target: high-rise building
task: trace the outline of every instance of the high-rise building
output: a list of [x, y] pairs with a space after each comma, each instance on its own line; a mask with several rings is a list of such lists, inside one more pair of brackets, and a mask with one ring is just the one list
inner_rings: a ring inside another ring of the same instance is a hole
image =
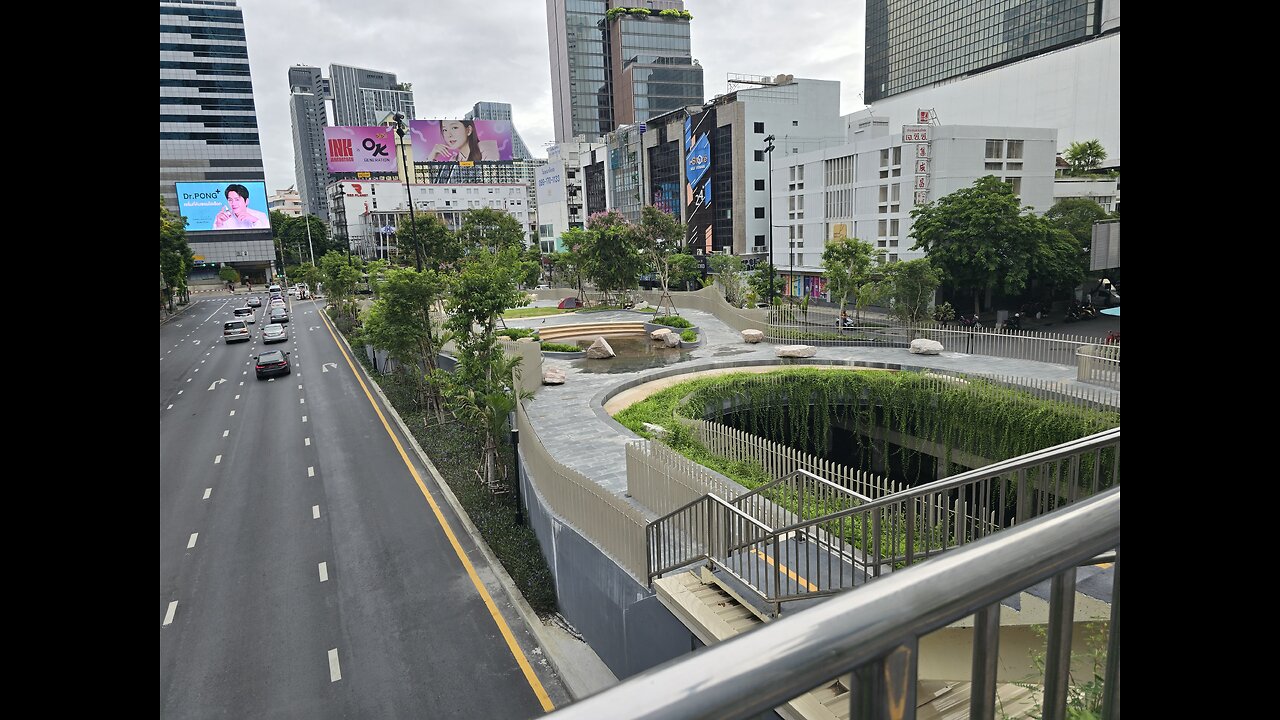
[[465, 114], [464, 119], [471, 120], [499, 120], [511, 123], [512, 127], [513, 159], [532, 159], [533, 157], [514, 125], [512, 118], [511, 105], [507, 103], [491, 102], [477, 102], [472, 109]]
[[703, 98], [702, 68], [693, 60], [690, 50], [690, 18], [682, 0], [547, 0], [547, 9], [555, 136], [558, 143], [582, 136], [594, 142], [620, 125], [638, 122], [685, 105], [701, 105]]
[[398, 83], [395, 74], [382, 71], [331, 64], [329, 81], [334, 110], [333, 115], [335, 126], [369, 126], [378, 124], [388, 113], [400, 112], [410, 119], [415, 119], [413, 92], [409, 83]]
[[290, 108], [295, 166], [296, 186], [306, 212], [328, 221], [328, 209], [326, 187], [328, 178], [323, 130], [327, 123], [327, 117], [324, 88], [325, 84], [320, 67], [297, 65], [288, 70], [290, 90]]
[[174, 182], [265, 180], [242, 11], [234, 1], [192, 0], [160, 3], [160, 193], [170, 210], [178, 211]]

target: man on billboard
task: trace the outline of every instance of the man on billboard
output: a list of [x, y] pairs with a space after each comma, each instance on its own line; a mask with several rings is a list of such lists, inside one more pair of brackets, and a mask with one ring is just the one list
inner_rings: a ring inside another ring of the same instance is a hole
[[496, 161], [501, 160], [497, 141], [491, 140], [482, 141], [477, 137], [475, 125], [472, 120], [443, 120], [437, 121], [443, 142], [435, 145], [430, 154], [430, 162]]
[[267, 213], [248, 207], [249, 191], [243, 184], [229, 184], [223, 192], [227, 202], [215, 218], [214, 229], [243, 228], [270, 228], [270, 222]]

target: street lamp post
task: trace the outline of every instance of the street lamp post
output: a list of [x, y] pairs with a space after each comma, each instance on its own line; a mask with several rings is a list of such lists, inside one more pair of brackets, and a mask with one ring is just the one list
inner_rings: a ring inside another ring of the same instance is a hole
[[774, 149], [773, 141], [776, 137], [771, 133], [763, 139], [767, 146], [764, 151], [768, 157], [768, 169], [767, 214], [769, 261], [770, 270], [768, 290], [770, 308], [774, 306], [775, 292], [774, 274], [775, 270], [773, 250], [774, 238], [772, 219], [772, 153]]
[[310, 215], [308, 214], [303, 216], [306, 224], [307, 233], [309, 250], [312, 265], [315, 266], [314, 251], [311, 234], [310, 225]]
[[405, 129], [404, 114], [396, 113], [394, 117], [397, 125], [396, 131], [400, 141], [400, 149], [404, 171], [411, 221], [411, 234], [414, 245], [416, 268], [419, 273], [423, 270], [423, 263], [420, 247], [416, 237], [416, 220], [412, 198], [410, 178], [410, 169], [407, 163], [404, 139], [406, 133]]

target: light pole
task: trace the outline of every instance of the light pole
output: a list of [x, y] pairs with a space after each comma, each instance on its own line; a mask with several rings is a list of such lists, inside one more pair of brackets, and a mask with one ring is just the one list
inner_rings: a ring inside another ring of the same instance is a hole
[[314, 251], [311, 234], [310, 225], [310, 215], [308, 214], [303, 216], [306, 224], [307, 233], [309, 250], [312, 265], [315, 266]]
[[404, 139], [406, 133], [405, 129], [404, 114], [396, 113], [394, 117], [397, 125], [396, 131], [400, 140], [400, 150], [402, 158], [402, 165], [404, 169], [405, 181], [411, 221], [411, 235], [414, 246], [415, 254], [416, 270], [422, 273], [423, 265], [420, 247], [416, 237], [416, 220], [412, 198], [410, 178], [410, 169], [407, 163]]
[[770, 308], [774, 306], [775, 292], [774, 274], [775, 270], [773, 252], [774, 238], [772, 219], [772, 153], [774, 149], [773, 141], [776, 137], [770, 133], [764, 140], [767, 146], [764, 151], [768, 157], [768, 166], [767, 215], [769, 259], [770, 270], [768, 291]]

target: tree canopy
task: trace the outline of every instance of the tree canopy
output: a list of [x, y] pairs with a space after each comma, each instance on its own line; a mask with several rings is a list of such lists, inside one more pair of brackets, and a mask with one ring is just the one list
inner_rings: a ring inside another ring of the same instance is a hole
[[1063, 154], [1064, 158], [1071, 167], [1071, 175], [1082, 175], [1099, 167], [1108, 156], [1100, 140], [1092, 139], [1087, 141], [1073, 142]]
[[856, 238], [836, 238], [827, 242], [822, 255], [822, 263], [826, 273], [827, 285], [832, 300], [838, 302], [842, 312], [851, 295], [854, 299], [856, 311], [875, 298], [862, 292], [864, 286], [872, 281], [874, 268], [880, 255], [872, 245]]
[[186, 218], [172, 213], [165, 206], [162, 196], [160, 202], [160, 255], [159, 260], [161, 276], [165, 284], [164, 298], [171, 308], [174, 296], [186, 297], [187, 279], [194, 264], [193, 252], [187, 241], [185, 232]]

